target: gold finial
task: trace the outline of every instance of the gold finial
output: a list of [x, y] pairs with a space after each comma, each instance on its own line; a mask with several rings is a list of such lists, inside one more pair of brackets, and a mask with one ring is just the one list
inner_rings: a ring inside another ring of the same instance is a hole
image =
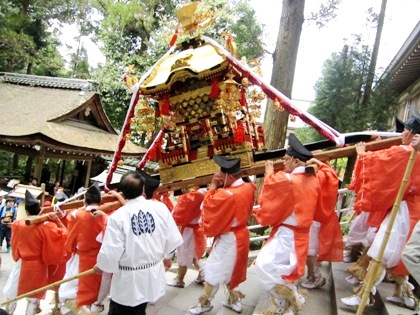
[[215, 19], [214, 15], [210, 12], [198, 13], [197, 9], [199, 2], [195, 1], [184, 6], [177, 10], [177, 16], [180, 23], [184, 31], [190, 33], [190, 36], [195, 31], [206, 27], [213, 23]]

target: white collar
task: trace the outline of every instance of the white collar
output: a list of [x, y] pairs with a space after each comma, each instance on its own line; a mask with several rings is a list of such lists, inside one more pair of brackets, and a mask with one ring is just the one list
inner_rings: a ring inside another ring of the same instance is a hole
[[305, 166], [299, 166], [295, 168], [291, 173], [292, 174], [296, 174], [305, 173]]
[[99, 205], [89, 205], [85, 207], [85, 211], [88, 211], [95, 210], [99, 208]]
[[[240, 178], [238, 179], [232, 183], [233, 184], [229, 187], [237, 187], [243, 184], [245, 182], [241, 179], [243, 178]], [[226, 188], [228, 188], [227, 186]]]

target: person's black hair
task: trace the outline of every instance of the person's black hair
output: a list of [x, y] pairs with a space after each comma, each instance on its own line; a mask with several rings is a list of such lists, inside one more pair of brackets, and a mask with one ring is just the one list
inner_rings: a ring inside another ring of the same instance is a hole
[[2, 308], [0, 308], [0, 315], [9, 315], [9, 313], [5, 310]]
[[38, 215], [41, 209], [39, 203], [37, 204], [29, 204], [31, 205], [26, 204], [25, 206], [25, 210], [31, 215]]
[[101, 200], [101, 198], [100, 194], [98, 195], [85, 195], [85, 201], [87, 205], [98, 204], [100, 204]]
[[84, 199], [86, 204], [89, 205], [96, 204], [100, 204], [101, 200], [101, 192], [100, 192], [98, 184], [94, 184], [88, 188], [85, 192]]
[[146, 199], [152, 199], [153, 197], [154, 191], [155, 193], [156, 188], [145, 185], [147, 186], [144, 187], [144, 191]]
[[133, 199], [143, 194], [144, 180], [138, 171], [130, 171], [128, 172], [122, 176], [121, 181], [120, 179], [119, 189], [123, 194], [126, 199]]

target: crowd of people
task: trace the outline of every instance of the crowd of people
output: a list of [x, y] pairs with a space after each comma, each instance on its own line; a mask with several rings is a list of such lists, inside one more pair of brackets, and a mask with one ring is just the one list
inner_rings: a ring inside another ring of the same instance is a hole
[[[101, 192], [95, 184], [84, 192], [84, 207], [66, 212], [49, 212], [47, 221], [37, 224], [26, 225], [23, 219], [12, 223], [6, 219], [16, 215], [7, 199], [1, 220], [11, 230], [12, 238], [2, 231], [0, 235], [6, 239], [16, 264], [3, 291], [9, 299], [29, 292], [26, 315], [39, 313], [40, 299], [45, 298], [45, 291], [37, 292], [38, 288], [49, 285], [55, 292], [55, 304], [51, 314], [60, 314], [64, 306], [71, 309], [75, 314], [98, 314], [103, 311], [105, 298], [110, 296], [109, 315], [146, 314], [147, 303], [153, 303], [163, 296], [167, 285], [182, 289], [185, 285], [184, 278], [191, 265], [198, 269], [198, 276], [195, 282], [203, 285], [202, 293], [189, 309], [189, 313], [196, 315], [208, 312], [213, 308], [213, 300], [221, 285], [226, 287], [226, 296], [221, 305], [238, 313], [242, 312], [244, 295], [239, 286], [246, 281], [250, 243], [248, 221], [251, 216], [264, 227], [271, 227], [271, 232], [255, 260], [255, 269], [262, 286], [271, 296], [271, 306], [257, 312], [264, 315], [276, 314], [289, 315], [296, 314], [303, 308], [306, 296], [296, 283], [306, 274], [306, 279], [300, 285], [308, 290], [325, 286], [326, 280], [321, 273], [320, 261], [343, 261], [343, 239], [335, 207], [339, 183], [336, 172], [328, 163], [317, 160], [292, 133], [284, 159], [284, 168], [276, 172], [272, 161], [266, 161], [264, 179], [260, 193], [256, 197], [256, 185], [241, 172], [241, 159], [215, 155], [212, 160], [220, 167], [207, 187], [194, 187], [180, 195], [175, 205], [168, 195], [157, 192], [159, 181], [142, 170], [127, 172], [122, 178], [117, 191], [109, 191], [121, 206], [109, 214], [101, 210]], [[376, 259], [411, 151], [420, 151], [420, 118], [415, 116], [406, 122], [401, 145], [374, 152], [366, 152], [364, 142], [356, 146], [358, 158], [351, 187], [356, 193], [355, 209], [357, 216], [352, 222], [347, 246], [362, 245], [367, 248], [356, 262], [349, 267], [348, 281], [355, 286], [355, 295], [341, 300], [345, 304], [354, 308], [359, 305], [369, 271], [369, 259]], [[396, 285], [395, 294], [388, 300], [414, 310], [419, 306], [408, 279], [409, 273], [419, 282], [418, 264], [420, 236], [420, 202], [420, 156], [417, 154], [390, 238], [390, 244], [386, 249], [379, 270], [375, 270], [372, 296], [388, 270]], [[29, 217], [38, 217], [41, 210], [39, 202], [26, 190], [25, 209]], [[175, 254], [178, 265], [176, 277], [166, 283], [165, 273], [171, 266]], [[207, 258], [203, 261], [206, 251], [206, 238], [212, 238], [213, 242]], [[17, 302], [10, 302], [6, 311], [13, 314]], [[63, 279], [68, 281], [54, 287], [55, 282]], [[254, 207], [256, 198], [260, 207]]]

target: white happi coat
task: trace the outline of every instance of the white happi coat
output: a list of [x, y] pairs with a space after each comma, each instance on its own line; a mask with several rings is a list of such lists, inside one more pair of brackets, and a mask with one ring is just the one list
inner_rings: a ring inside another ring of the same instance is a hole
[[161, 202], [146, 199], [141, 196], [126, 202], [128, 203], [109, 216], [102, 246], [97, 259], [97, 265], [102, 271], [113, 273], [111, 285], [111, 299], [117, 303], [127, 306], [135, 306], [147, 302], [154, 302], [165, 294], [165, 271], [162, 258], [176, 249], [183, 242], [182, 237], [167, 207]]

